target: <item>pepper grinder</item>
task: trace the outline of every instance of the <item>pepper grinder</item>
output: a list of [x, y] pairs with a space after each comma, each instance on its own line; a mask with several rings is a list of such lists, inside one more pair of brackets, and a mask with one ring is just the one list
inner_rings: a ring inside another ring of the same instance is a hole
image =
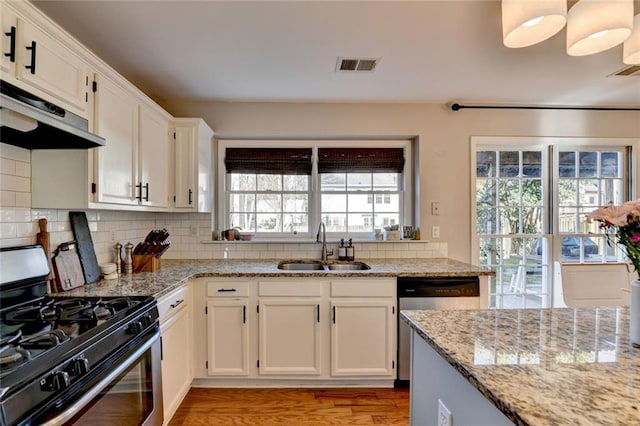
[[122, 259], [122, 244], [118, 242], [114, 245], [114, 255], [116, 267], [117, 274], [121, 274], [123, 270]]
[[132, 260], [132, 255], [133, 245], [130, 241], [124, 246], [125, 248], [124, 273], [127, 274], [131, 274], [133, 269]]

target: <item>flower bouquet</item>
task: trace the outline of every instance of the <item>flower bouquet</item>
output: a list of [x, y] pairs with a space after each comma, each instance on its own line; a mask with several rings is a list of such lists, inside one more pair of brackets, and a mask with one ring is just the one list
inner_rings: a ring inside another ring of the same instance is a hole
[[640, 199], [629, 201], [619, 206], [611, 204], [606, 207], [593, 211], [587, 215], [587, 220], [595, 220], [601, 223], [599, 227], [606, 233], [609, 243], [614, 242], [623, 247], [628, 259], [633, 263], [635, 272], [640, 275]]

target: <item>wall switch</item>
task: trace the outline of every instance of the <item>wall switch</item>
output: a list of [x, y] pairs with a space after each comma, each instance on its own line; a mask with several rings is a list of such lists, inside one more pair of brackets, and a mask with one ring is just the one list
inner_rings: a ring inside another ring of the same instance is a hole
[[441, 215], [440, 214], [440, 203], [438, 202], [432, 202], [431, 205], [431, 214], [435, 216]]
[[432, 229], [432, 238], [436, 239], [439, 238], [440, 238], [440, 227], [438, 226], [433, 226]]
[[448, 408], [443, 404], [442, 400], [438, 399], [438, 415], [437, 426], [452, 426], [452, 415]]

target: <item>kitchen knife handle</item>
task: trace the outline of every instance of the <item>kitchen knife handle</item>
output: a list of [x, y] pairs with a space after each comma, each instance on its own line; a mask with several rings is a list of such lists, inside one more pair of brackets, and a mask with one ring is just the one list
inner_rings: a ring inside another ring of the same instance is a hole
[[31, 50], [31, 64], [29, 65], [25, 65], [25, 68], [29, 70], [31, 74], [35, 74], [36, 70], [36, 41], [32, 41], [30, 46], [26, 46], [26, 50]]
[[138, 189], [138, 194], [140, 194], [135, 197], [139, 202], [142, 202], [142, 182], [138, 183], [140, 184], [135, 185], [136, 189]]
[[190, 206], [193, 202], [193, 193], [192, 189], [189, 189], [188, 192], [188, 203]]
[[149, 200], [149, 184], [148, 182], [145, 184], [145, 188], [146, 194], [144, 199], [148, 202]]
[[10, 31], [5, 33], [6, 36], [10, 37], [10, 49], [8, 53], [4, 53], [4, 56], [8, 57], [10, 61], [10, 62], [15, 63], [16, 43], [16, 27], [12, 25]]

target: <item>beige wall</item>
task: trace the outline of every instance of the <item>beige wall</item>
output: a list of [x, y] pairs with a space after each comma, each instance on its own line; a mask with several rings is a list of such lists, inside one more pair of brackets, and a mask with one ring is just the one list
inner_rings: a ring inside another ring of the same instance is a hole
[[[441, 226], [441, 241], [447, 241], [449, 258], [475, 263], [470, 257], [471, 208], [470, 201], [470, 136], [544, 136], [618, 138], [640, 138], [640, 112], [636, 111], [485, 110], [463, 110], [454, 112], [444, 105], [422, 104], [282, 103], [190, 102], [177, 100], [167, 102], [166, 107], [174, 116], [190, 116], [203, 117], [216, 132], [217, 137], [328, 137], [417, 136], [419, 140], [421, 226], [425, 238], [429, 238], [431, 225]], [[429, 207], [434, 200], [441, 203], [441, 216], [431, 216]]]

